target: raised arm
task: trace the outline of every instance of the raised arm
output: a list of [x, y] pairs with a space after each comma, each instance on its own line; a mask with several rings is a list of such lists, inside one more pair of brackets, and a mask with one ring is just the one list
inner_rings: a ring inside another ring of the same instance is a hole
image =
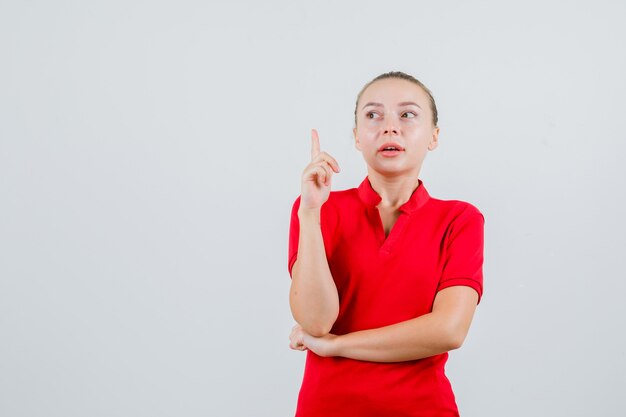
[[338, 336], [330, 334], [320, 337], [314, 337], [298, 326], [294, 327], [290, 337], [292, 349], [301, 350], [309, 349], [321, 356], [340, 356], [353, 359], [377, 362], [399, 362], [420, 359], [460, 348], [468, 332], [478, 300], [478, 294], [473, 288], [465, 286], [452, 286], [437, 292], [432, 312], [410, 320], [379, 328], [360, 331]]
[[299, 226], [299, 232], [297, 258], [292, 269], [292, 280], [290, 290], [290, 305], [293, 317], [306, 332], [313, 336], [322, 336], [328, 334], [337, 318], [339, 311], [339, 299], [337, 289], [329, 268], [321, 229], [320, 214], [322, 205], [327, 201], [330, 192], [332, 172], [339, 172], [339, 167], [334, 158], [324, 152], [320, 152], [319, 137], [314, 129], [312, 135], [311, 161], [304, 170], [302, 176], [302, 191], [298, 210]]

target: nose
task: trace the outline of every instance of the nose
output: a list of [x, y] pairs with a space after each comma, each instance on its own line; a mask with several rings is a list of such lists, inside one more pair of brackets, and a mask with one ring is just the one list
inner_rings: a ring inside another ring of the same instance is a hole
[[383, 134], [386, 135], [396, 135], [398, 134], [398, 130], [393, 119], [393, 117], [388, 117], [385, 125]]

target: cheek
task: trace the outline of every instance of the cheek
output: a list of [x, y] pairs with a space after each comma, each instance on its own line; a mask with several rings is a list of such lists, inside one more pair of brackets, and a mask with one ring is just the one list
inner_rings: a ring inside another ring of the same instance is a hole
[[356, 133], [362, 145], [367, 146], [367, 143], [371, 142], [375, 136], [377, 131], [370, 126], [359, 126], [359, 127]]
[[376, 137], [380, 129], [375, 123], [370, 122], [362, 127], [360, 130], [363, 137], [372, 138]]
[[417, 121], [413, 121], [415, 122], [410, 122], [405, 124], [404, 127], [405, 132], [410, 132], [412, 133], [421, 135], [422, 131], [426, 130], [425, 126], [421, 124]]

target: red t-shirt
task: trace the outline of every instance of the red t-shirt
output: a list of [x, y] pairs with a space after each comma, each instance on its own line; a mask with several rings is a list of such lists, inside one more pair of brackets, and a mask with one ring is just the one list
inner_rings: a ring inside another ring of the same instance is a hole
[[[476, 207], [463, 201], [430, 198], [421, 180], [409, 200], [399, 208], [401, 213], [386, 239], [377, 206], [381, 199], [366, 177], [358, 188], [332, 192], [321, 210], [321, 227], [328, 263], [339, 293], [340, 311], [331, 333], [340, 335], [361, 330], [381, 327], [408, 320], [431, 312], [437, 291], [451, 286], [462, 285], [473, 288], [482, 296], [483, 235], [484, 217]], [[412, 361], [385, 363], [362, 361], [341, 357], [321, 357], [307, 350], [304, 375], [298, 399], [296, 417], [346, 417], [459, 416], [451, 385], [444, 372], [447, 353]], [[293, 204], [290, 223], [288, 269], [290, 274], [297, 255], [299, 233], [299, 196]]]

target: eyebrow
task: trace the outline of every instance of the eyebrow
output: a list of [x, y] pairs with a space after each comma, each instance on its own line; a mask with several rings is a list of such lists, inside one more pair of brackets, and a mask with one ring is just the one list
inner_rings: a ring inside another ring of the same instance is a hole
[[[369, 102], [362, 107], [362, 111], [365, 107], [371, 106], [382, 107], [384, 107], [383, 104], [375, 102]], [[409, 101], [404, 102], [398, 103], [399, 106], [413, 105], [416, 106], [421, 109], [421, 105], [420, 107], [417, 103]]]

